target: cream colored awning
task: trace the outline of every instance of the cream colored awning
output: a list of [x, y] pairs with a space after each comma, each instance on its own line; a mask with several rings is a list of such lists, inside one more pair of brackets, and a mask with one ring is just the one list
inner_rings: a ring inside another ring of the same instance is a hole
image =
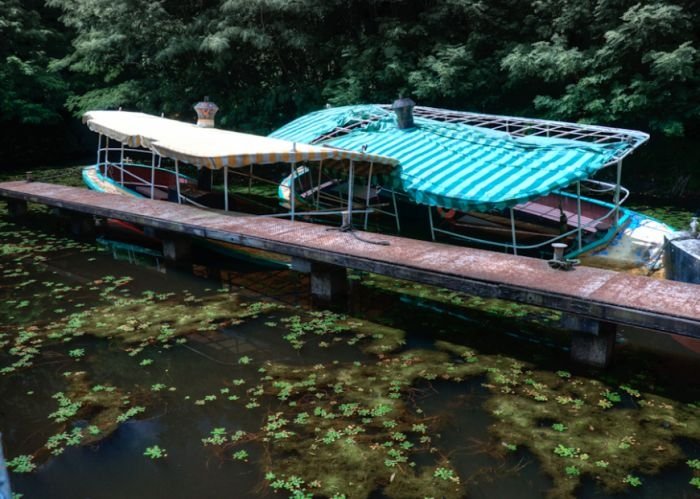
[[142, 147], [153, 151], [161, 156], [179, 160], [200, 167], [220, 169], [225, 166], [236, 168], [253, 164], [262, 165], [278, 163], [317, 162], [324, 161], [324, 166], [331, 168], [348, 165], [351, 160], [355, 162], [359, 175], [372, 163], [374, 173], [387, 172], [399, 163], [394, 159], [377, 155], [329, 147], [317, 146], [254, 135], [212, 128], [201, 128], [196, 125], [140, 113], [121, 111], [90, 111], [83, 116], [83, 120], [91, 130], [109, 137], [131, 147]]

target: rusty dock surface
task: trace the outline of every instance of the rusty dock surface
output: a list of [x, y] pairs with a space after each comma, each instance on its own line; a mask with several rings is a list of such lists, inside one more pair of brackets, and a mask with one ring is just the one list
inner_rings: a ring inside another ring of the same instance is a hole
[[309, 223], [253, 216], [234, 217], [183, 205], [95, 192], [85, 189], [35, 182], [0, 182], [0, 197], [11, 202], [33, 202], [81, 214], [122, 220], [169, 233], [217, 240], [291, 256], [299, 260], [361, 270], [478, 295], [546, 307], [584, 318], [611, 324], [632, 326], [700, 339], [700, 286], [654, 279], [595, 268], [580, 266], [571, 271], [553, 270], [544, 260], [373, 233], [357, 232], [363, 240], [384, 241], [389, 245], [370, 244], [359, 239], [352, 234]]

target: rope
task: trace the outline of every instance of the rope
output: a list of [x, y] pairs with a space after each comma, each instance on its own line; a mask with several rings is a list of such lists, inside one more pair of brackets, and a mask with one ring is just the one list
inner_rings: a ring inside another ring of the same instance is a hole
[[570, 259], [560, 260], [552, 259], [547, 262], [551, 268], [559, 270], [567, 271], [572, 270], [574, 266], [580, 265], [580, 260], [576, 259]]
[[338, 228], [327, 228], [326, 231], [338, 231], [351, 234], [357, 240], [364, 243], [377, 245], [384, 246], [388, 246], [391, 244], [387, 241], [374, 241], [363, 238], [358, 235], [355, 231], [351, 223], [347, 223], [342, 225]]

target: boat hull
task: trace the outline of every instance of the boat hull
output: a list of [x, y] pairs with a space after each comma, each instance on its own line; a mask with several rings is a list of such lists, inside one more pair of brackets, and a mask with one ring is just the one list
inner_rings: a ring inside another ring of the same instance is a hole
[[[223, 256], [259, 265], [276, 268], [289, 268], [291, 263], [276, 255], [250, 248], [245, 248], [229, 243], [201, 238], [195, 238], [194, 242], [200, 247]], [[135, 189], [127, 187], [104, 175], [96, 166], [92, 165], [83, 169], [82, 173], [83, 181], [91, 190], [140, 198], [147, 197]], [[147, 247], [152, 245], [153, 239], [145, 235], [141, 228], [122, 222], [117, 222], [122, 232], [126, 229], [131, 239], [140, 235], [143, 239], [143, 245]], [[169, 173], [174, 179], [174, 173], [166, 172], [162, 177], [161, 181], [167, 185]], [[189, 184], [192, 180], [183, 176], [180, 180], [182, 184]], [[161, 199], [167, 200], [167, 196]], [[136, 172], [140, 171], [135, 167]], [[174, 180], [170, 183], [174, 185]]]

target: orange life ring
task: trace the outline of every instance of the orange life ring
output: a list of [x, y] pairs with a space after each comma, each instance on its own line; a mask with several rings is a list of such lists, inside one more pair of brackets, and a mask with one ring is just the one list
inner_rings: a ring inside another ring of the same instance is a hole
[[443, 208], [439, 207], [438, 206], [437, 210], [441, 217], [448, 220], [454, 218], [454, 217], [456, 213], [454, 209], [444, 210]]

